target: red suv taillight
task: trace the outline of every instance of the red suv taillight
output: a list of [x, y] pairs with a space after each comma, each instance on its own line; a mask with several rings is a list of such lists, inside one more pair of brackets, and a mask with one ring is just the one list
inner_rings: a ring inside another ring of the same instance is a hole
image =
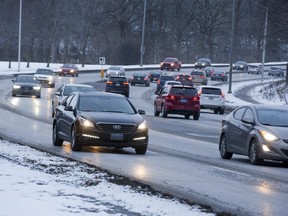
[[175, 96], [173, 95], [169, 95], [166, 97], [166, 101], [175, 101]]

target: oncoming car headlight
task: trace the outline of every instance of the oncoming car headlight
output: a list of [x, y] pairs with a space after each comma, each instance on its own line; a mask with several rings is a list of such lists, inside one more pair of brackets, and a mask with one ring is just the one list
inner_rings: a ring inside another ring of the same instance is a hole
[[40, 86], [36, 86], [32, 88], [35, 90], [40, 90], [41, 87]]
[[138, 127], [138, 130], [143, 130], [147, 128], [147, 124], [145, 119]]
[[16, 89], [20, 89], [22, 87], [18, 85], [13, 85], [13, 88]]
[[266, 140], [271, 142], [279, 140], [279, 138], [270, 133], [266, 132], [268, 131], [261, 130], [259, 131], [263, 138]]
[[78, 120], [80, 124], [84, 127], [94, 127], [94, 124], [92, 122], [81, 117], [78, 117]]

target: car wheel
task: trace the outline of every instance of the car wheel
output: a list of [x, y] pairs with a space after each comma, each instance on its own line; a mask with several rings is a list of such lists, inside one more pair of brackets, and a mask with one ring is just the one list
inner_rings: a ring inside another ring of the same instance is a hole
[[218, 114], [219, 108], [215, 108], [217, 109], [214, 109], [214, 114]]
[[220, 113], [222, 116], [224, 114], [225, 110], [224, 108], [220, 108], [219, 114]]
[[190, 118], [190, 114], [185, 114], [184, 117], [185, 115], [185, 119], [189, 119]]
[[53, 145], [56, 146], [62, 146], [63, 142], [63, 140], [59, 139], [58, 136], [58, 130], [57, 125], [55, 122], [53, 125], [53, 131], [52, 135]]
[[41, 98], [41, 95], [38, 95], [35, 97], [40, 98]]
[[163, 104], [161, 107], [161, 116], [164, 118], [168, 117], [167, 116], [167, 111], [166, 113], [165, 109]]
[[200, 112], [198, 112], [194, 114], [193, 117], [194, 120], [199, 120], [200, 114]]
[[82, 147], [83, 146], [79, 143], [76, 133], [76, 129], [74, 125], [71, 131], [71, 149], [74, 151], [81, 151]]
[[146, 146], [136, 147], [135, 146], [135, 150], [136, 154], [142, 154], [142, 155], [146, 153], [147, 149], [147, 144]]
[[161, 112], [157, 111], [157, 107], [155, 103], [154, 106], [154, 116], [159, 116], [159, 113]]
[[233, 155], [233, 153], [227, 151], [227, 140], [225, 134], [223, 134], [220, 139], [219, 147], [220, 155], [222, 159], [231, 159]]
[[258, 165], [262, 163], [263, 161], [263, 159], [260, 159], [258, 155], [259, 154], [258, 149], [258, 144], [256, 139], [253, 139], [250, 144], [249, 152], [249, 156], [250, 162], [251, 164]]

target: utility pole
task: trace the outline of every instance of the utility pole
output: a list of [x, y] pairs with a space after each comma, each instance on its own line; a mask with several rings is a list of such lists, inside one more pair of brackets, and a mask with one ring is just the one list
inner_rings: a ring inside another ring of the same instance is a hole
[[230, 49], [230, 61], [229, 78], [229, 83], [228, 92], [229, 94], [232, 93], [232, 71], [233, 67], [232, 65], [233, 57], [234, 41], [234, 36], [235, 20], [235, 0], [233, 0], [232, 13], [232, 27], [231, 32]]
[[140, 50], [141, 54], [140, 61], [140, 65], [142, 68], [143, 64], [143, 56], [145, 51], [144, 40], [145, 32], [145, 28], [146, 12], [146, 0], [144, 0], [144, 5], [143, 20], [142, 33], [141, 46]]
[[21, 35], [22, 19], [22, 0], [20, 0], [20, 4], [19, 15], [19, 30], [18, 45], [18, 72], [20, 72], [21, 55]]

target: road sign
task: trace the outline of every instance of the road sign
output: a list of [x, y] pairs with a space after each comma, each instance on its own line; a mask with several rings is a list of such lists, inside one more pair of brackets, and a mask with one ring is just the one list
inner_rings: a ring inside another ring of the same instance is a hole
[[99, 64], [103, 64], [101, 65], [105, 64], [105, 57], [99, 57]]

